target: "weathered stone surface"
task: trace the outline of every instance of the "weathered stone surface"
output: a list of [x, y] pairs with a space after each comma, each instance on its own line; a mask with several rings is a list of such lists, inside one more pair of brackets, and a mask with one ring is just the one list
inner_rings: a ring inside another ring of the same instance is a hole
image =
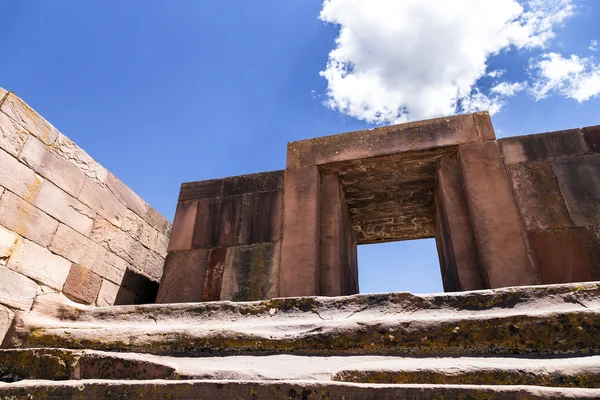
[[474, 121], [476, 126], [477, 132], [482, 141], [488, 140], [492, 140], [496, 139], [495, 133], [489, 113], [484, 111], [485, 112], [476, 112], [472, 114]]
[[47, 247], [51, 242], [58, 225], [58, 222], [34, 206], [10, 192], [6, 191], [0, 199], [0, 224], [22, 236], [35, 242], [43, 247]]
[[124, 221], [122, 225], [122, 230], [130, 234], [132, 237], [145, 246], [150, 249], [156, 249], [157, 241], [158, 231], [133, 212], [131, 210], [127, 210]]
[[287, 166], [288, 170], [313, 165], [319, 165], [387, 155], [474, 142], [479, 141], [476, 123], [471, 115], [461, 115], [420, 121], [324, 137], [293, 142], [288, 144]]
[[0, 169], [0, 185], [21, 197], [29, 202], [33, 202], [40, 188], [42, 181], [35, 173], [24, 165], [18, 162], [18, 160], [2, 150], [0, 150], [0, 165], [2, 166]]
[[19, 236], [13, 232], [1, 226], [0, 227], [0, 265], [5, 265], [14, 250], [14, 249], [19, 238]]
[[228, 177], [223, 179], [223, 184], [222, 195], [227, 196], [238, 195], [250, 193], [277, 191], [283, 189], [284, 170], [259, 173]]
[[158, 233], [157, 238], [155, 249], [156, 252], [162, 257], [166, 257], [169, 243], [169, 237], [166, 236], [162, 234]]
[[27, 138], [28, 133], [26, 129], [19, 125], [5, 114], [0, 111], [0, 148], [1, 148], [13, 156], [17, 158]]
[[493, 354], [515, 355], [534, 354], [587, 354], [600, 351], [600, 282], [563, 285], [521, 287], [460, 293], [428, 295], [413, 295], [405, 293], [362, 295], [339, 297], [283, 298], [257, 302], [177, 304], [100, 308], [44, 307], [38, 300], [33, 312], [24, 316], [17, 325], [12, 344], [18, 346], [81, 348], [116, 351], [130, 351], [157, 354], [185, 354], [189, 356], [212, 353], [223, 354], [285, 353], [323, 355], [396, 354], [474, 355]]
[[194, 182], [188, 182], [181, 185], [178, 201], [179, 203], [193, 200], [197, 200], [221, 197], [223, 188], [224, 179], [213, 179], [215, 180], [210, 180]]
[[319, 201], [320, 187], [320, 176], [317, 166], [302, 169], [286, 171], [284, 185], [284, 204], [283, 235], [281, 247], [281, 258], [279, 280], [279, 295], [283, 297], [318, 295], [320, 259], [320, 205]]
[[144, 220], [157, 229], [159, 232], [168, 237], [169, 237], [171, 233], [172, 223], [168, 220], [161, 214], [153, 208], [149, 207], [145, 216], [144, 215]]
[[509, 186], [497, 143], [489, 141], [460, 146], [458, 151], [464, 185], [467, 189], [466, 194], [473, 228], [479, 252], [481, 264], [490, 286], [494, 288], [509, 286], [534, 284], [538, 283], [535, 275], [533, 266], [528, 253], [524, 234], [518, 212]]
[[20, 274], [4, 267], [0, 267], [0, 303], [12, 308], [22, 310], [28, 310], [30, 309], [37, 294], [37, 286], [35, 282]]
[[357, 261], [355, 254], [357, 245], [350, 218], [350, 212], [348, 206], [345, 202], [338, 174], [328, 174], [321, 177], [320, 232], [320, 295], [331, 296], [348, 295], [358, 293], [358, 278]]
[[3, 102], [0, 110], [29, 131], [32, 134], [48, 145], [53, 144], [59, 134], [59, 132], [53, 126], [31, 108], [23, 101], [14, 94], [10, 93]]
[[445, 291], [468, 290], [476, 290], [488, 287], [481, 270], [477, 246], [470, 218], [466, 196], [460, 171], [456, 156], [447, 156], [440, 159], [436, 185], [436, 240], [442, 273], [442, 277]]
[[62, 380], [75, 379], [169, 379], [177, 378], [175, 367], [166, 362], [158, 363], [146, 356], [141, 355], [117, 354], [89, 351], [73, 351], [62, 349], [13, 349], [9, 350], [0, 350], [0, 381], [13, 382], [25, 379]]
[[164, 258], [153, 251], [148, 250], [147, 253], [147, 257], [144, 263], [140, 269], [147, 274], [156, 281], [160, 281], [163, 273], [164, 263]]
[[590, 151], [597, 153], [600, 153], [600, 125], [595, 125], [597, 126], [592, 126], [584, 128], [582, 130], [585, 140]]
[[92, 231], [90, 235], [90, 239], [137, 268], [142, 269], [148, 258], [150, 251], [143, 246], [129, 235], [103, 218], [96, 218]]
[[192, 241], [196, 219], [198, 206], [198, 202], [186, 202], [177, 204], [177, 207], [172, 230], [168, 247], [168, 252], [183, 250], [188, 250], [192, 248]]
[[94, 304], [100, 290], [102, 279], [90, 270], [78, 264], [73, 264], [70, 270], [63, 289], [63, 293], [72, 300], [86, 304]]
[[157, 303], [171, 303], [198, 302], [202, 301], [205, 281], [209, 250], [207, 249], [196, 249], [192, 250], [177, 251], [168, 254], [165, 260], [164, 271], [160, 284], [157, 299]]
[[220, 300], [223, 276], [228, 248], [212, 248], [209, 253], [202, 300], [205, 301], [216, 301]]
[[505, 138], [498, 141], [502, 150], [505, 164], [509, 165], [517, 163], [537, 161], [552, 159], [568, 156], [582, 155], [588, 151], [580, 129], [573, 129], [571, 130], [559, 131], [533, 135]]
[[587, 281], [600, 278], [600, 273], [592, 275], [592, 267], [600, 258], [600, 245], [591, 246], [593, 241], [599, 241], [593, 232], [584, 228], [552, 231], [532, 232], [528, 234], [529, 244], [536, 267], [537, 272], [540, 277], [542, 283], [547, 284]]
[[60, 291], [63, 287], [72, 264], [69, 260], [53, 254], [47, 249], [25, 239], [21, 239], [16, 245], [14, 251], [7, 264], [7, 268], [24, 275], [40, 283]]
[[114, 283], [121, 284], [124, 274], [127, 269], [129, 264], [122, 259], [64, 224], [60, 224], [50, 247], [51, 251], [87, 268], [104, 278], [109, 280]]
[[44, 145], [41, 141], [30, 135], [18, 159], [31, 168], [36, 172], [56, 185], [72, 196], [76, 198], [82, 186], [85, 176], [77, 167], [60, 157], [57, 153], [53, 151], [53, 147]]
[[121, 287], [103, 278], [96, 302], [96, 305], [101, 307], [110, 306], [114, 305], [120, 288]]
[[112, 173], [108, 172], [106, 181], [105, 183], [108, 190], [125, 205], [136, 214], [142, 217], [146, 215], [150, 206], [139, 196], [115, 176]]
[[4, 339], [12, 324], [15, 315], [10, 309], [0, 305], [0, 343], [2, 343]]
[[231, 247], [227, 249], [220, 294], [220, 300], [245, 301], [251, 301], [277, 297], [279, 280], [279, 243], [263, 243], [246, 246]]
[[600, 388], [600, 361], [598, 356], [587, 356], [562, 359], [476, 358], [440, 358], [433, 360], [429, 358], [388, 360], [365, 363], [343, 368], [334, 374], [332, 380], [359, 383], [396, 384], [441, 384], [464, 385], [529, 385], [536, 386]]
[[523, 399], [538, 400], [575, 398], [580, 399], [593, 399], [600, 395], [600, 390], [572, 388], [554, 388], [530, 386], [466, 385], [382, 385], [308, 381], [262, 381], [197, 380], [193, 381], [99, 381], [84, 382], [78, 381], [50, 382], [36, 381], [23, 381], [8, 385], [0, 386], [0, 395], [12, 399], [28, 399], [32, 396], [55, 398], [67, 398], [75, 400], [94, 398], [110, 398], [145, 399], [151, 396], [156, 398], [197, 399], [209, 398], [214, 400], [241, 398], [300, 400], [321, 399], [325, 398], [361, 400], [382, 399], [406, 400], [411, 399], [429, 400], [440, 399], [493, 399], [504, 400]]
[[222, 200], [219, 198], [209, 198], [207, 199], [201, 199], [196, 202], [198, 206], [194, 228], [194, 232], [192, 242], [192, 248], [209, 248], [216, 247], [219, 233], [218, 228], [219, 217]]
[[126, 214], [127, 208], [121, 203], [107, 190], [99, 186], [90, 179], [86, 177], [82, 188], [78, 197], [78, 199], [116, 226], [121, 226]]
[[53, 146], [54, 149], [65, 159], [74, 165], [93, 181], [103, 186], [107, 179], [108, 171], [85, 152], [84, 150], [80, 148], [66, 136], [60, 133], [59, 133]]
[[560, 191], [556, 178], [549, 163], [545, 162], [535, 162], [510, 165], [506, 168], [514, 191], [515, 198], [524, 226], [526, 230], [545, 230], [566, 228], [573, 226]]
[[556, 161], [552, 163], [552, 167], [557, 179], [572, 221], [574, 222], [575, 226], [582, 227], [596, 225], [600, 225], [600, 154], [594, 154], [579, 157]]
[[93, 226], [96, 213], [82, 203], [71, 196], [46, 179], [42, 184], [39, 193], [36, 197], [34, 205], [54, 218], [76, 230], [85, 236], [89, 235]]

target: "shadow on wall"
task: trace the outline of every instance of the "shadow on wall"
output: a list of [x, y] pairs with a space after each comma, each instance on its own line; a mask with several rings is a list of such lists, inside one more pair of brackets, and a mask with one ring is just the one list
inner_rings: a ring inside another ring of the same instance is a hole
[[155, 303], [158, 291], [159, 284], [151, 280], [147, 277], [130, 269], [127, 269], [120, 288], [117, 294], [114, 305], [120, 305], [143, 304]]

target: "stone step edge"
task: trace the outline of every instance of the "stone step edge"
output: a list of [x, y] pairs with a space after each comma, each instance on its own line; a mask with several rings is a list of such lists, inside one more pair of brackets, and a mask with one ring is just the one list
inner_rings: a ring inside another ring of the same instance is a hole
[[237, 398], [280, 399], [297, 399], [350, 398], [354, 400], [379, 399], [433, 399], [478, 398], [511, 399], [519, 398], [536, 399], [564, 399], [568, 398], [587, 399], [600, 399], [600, 389], [556, 388], [536, 386], [444, 385], [382, 385], [310, 381], [217, 381], [207, 380], [173, 381], [158, 380], [152, 381], [130, 381], [94, 380], [92, 381], [25, 381], [9, 384], [0, 385], [0, 398], [27, 399], [40, 397], [52, 399], [126, 398], [131, 399], [161, 398], [178, 399], [209, 399], [213, 400]]

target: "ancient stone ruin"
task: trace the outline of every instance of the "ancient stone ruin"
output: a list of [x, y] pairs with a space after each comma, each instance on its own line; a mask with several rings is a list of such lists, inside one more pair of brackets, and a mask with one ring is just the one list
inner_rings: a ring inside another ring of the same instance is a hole
[[[496, 140], [489, 115], [480, 113], [428, 120], [289, 143], [286, 170], [182, 184], [173, 225], [15, 95], [0, 89], [0, 340], [0, 398], [321, 399], [600, 398], [600, 130], [600, 126]], [[357, 245], [423, 238], [436, 239], [445, 293], [426, 295], [405, 293], [359, 294]]]

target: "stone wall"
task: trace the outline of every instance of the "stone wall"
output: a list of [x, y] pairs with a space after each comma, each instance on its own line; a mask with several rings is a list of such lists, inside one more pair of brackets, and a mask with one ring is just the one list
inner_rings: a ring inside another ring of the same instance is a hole
[[165, 261], [165, 273], [161, 281], [157, 302], [167, 303], [226, 300], [241, 301], [278, 297], [278, 289], [280, 244], [282, 235], [283, 194], [283, 170], [182, 184], [167, 257]]
[[61, 292], [74, 301], [99, 306], [153, 302], [161, 275], [171, 228], [170, 222], [152, 208], [130, 189], [15, 95], [0, 88], [0, 305], [0, 319], [8, 320], [13, 310], [29, 310], [38, 293]]
[[600, 126], [509, 138], [499, 140], [508, 176], [539, 283], [544, 284], [600, 280]]

